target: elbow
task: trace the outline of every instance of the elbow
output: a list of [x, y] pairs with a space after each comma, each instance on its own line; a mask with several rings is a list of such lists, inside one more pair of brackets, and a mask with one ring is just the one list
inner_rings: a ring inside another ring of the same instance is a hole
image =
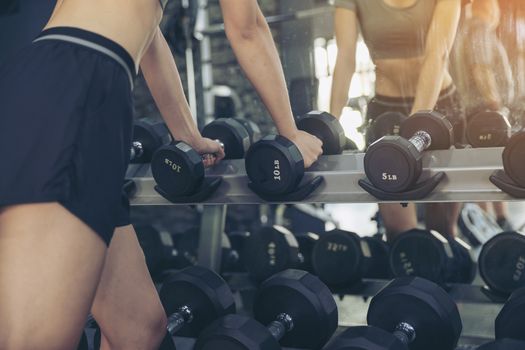
[[441, 50], [433, 50], [429, 52], [425, 55], [425, 62], [431, 62], [432, 65], [438, 67], [445, 67], [448, 63], [450, 55], [450, 51], [445, 49]]

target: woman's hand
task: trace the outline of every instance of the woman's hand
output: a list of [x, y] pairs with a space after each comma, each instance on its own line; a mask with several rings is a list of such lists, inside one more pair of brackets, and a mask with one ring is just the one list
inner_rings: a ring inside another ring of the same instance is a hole
[[316, 137], [308, 133], [298, 130], [294, 137], [288, 137], [299, 149], [302, 155], [304, 160], [304, 164], [305, 168], [309, 168], [319, 157], [322, 153], [322, 141]]
[[205, 168], [210, 167], [215, 165], [219, 163], [225, 157], [225, 153], [223, 148], [220, 142], [206, 138], [201, 137], [193, 142], [188, 144], [203, 157], [203, 161]]

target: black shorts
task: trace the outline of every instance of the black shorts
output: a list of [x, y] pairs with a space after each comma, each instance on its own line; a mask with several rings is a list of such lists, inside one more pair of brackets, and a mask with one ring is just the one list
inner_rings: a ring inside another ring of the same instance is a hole
[[132, 128], [132, 87], [135, 71], [133, 59], [121, 46], [99, 35], [79, 29], [59, 27], [46, 30], [30, 45], [7, 61], [0, 69], [0, 206], [31, 203], [58, 202], [89, 226], [109, 245], [115, 228], [129, 224], [129, 202], [122, 190], [126, 169], [129, 163]]
[[[465, 126], [465, 112], [459, 94], [453, 84], [451, 86], [441, 91], [435, 110], [446, 116], [453, 126], [455, 143], [460, 144], [464, 142]], [[368, 103], [367, 116], [367, 122], [370, 122], [385, 112], [399, 112], [409, 116], [414, 102], [414, 98], [389, 97], [377, 95]]]

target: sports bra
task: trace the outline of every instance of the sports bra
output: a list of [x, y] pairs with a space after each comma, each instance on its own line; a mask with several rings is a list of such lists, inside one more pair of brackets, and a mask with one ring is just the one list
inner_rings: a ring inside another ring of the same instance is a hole
[[418, 0], [411, 6], [404, 8], [391, 7], [382, 0], [333, 0], [334, 6], [344, 8], [355, 11], [360, 23], [362, 35], [373, 59], [406, 58], [421, 56], [424, 52], [428, 30], [431, 24], [437, 0]]

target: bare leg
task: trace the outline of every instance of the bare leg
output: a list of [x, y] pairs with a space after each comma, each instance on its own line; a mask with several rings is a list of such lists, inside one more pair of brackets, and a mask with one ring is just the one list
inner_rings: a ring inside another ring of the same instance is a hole
[[462, 203], [428, 203], [426, 206], [426, 228], [437, 231], [445, 236], [454, 237], [458, 234], [457, 223], [460, 213], [462, 207]]
[[417, 221], [415, 205], [411, 203], [406, 208], [399, 204], [379, 204], [379, 209], [386, 228], [388, 241], [392, 241], [394, 239], [400, 234], [404, 232], [417, 227]]
[[12, 206], [3, 208], [0, 214], [0, 311], [0, 348], [4, 350], [45, 350], [70, 350], [76, 348], [88, 313], [94, 297], [105, 259], [106, 245], [90, 228], [59, 204], [54, 203]]
[[132, 226], [117, 228], [109, 248], [105, 265], [92, 309], [93, 314], [101, 329], [102, 337], [101, 349], [116, 349], [135, 350], [157, 349], [166, 334], [166, 316], [156, 290], [146, 266], [143, 252], [138, 242], [135, 231]]

